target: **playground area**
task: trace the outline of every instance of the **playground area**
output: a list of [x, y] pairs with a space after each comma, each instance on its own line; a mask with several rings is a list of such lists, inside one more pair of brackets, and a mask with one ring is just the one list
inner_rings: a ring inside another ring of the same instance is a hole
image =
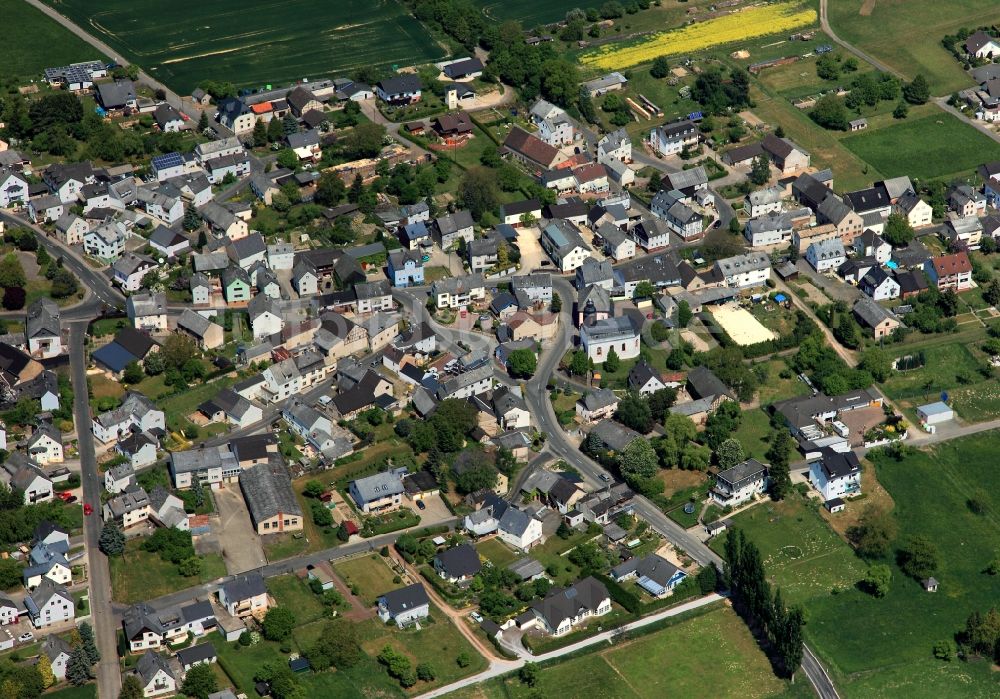
[[727, 304], [712, 308], [711, 312], [713, 317], [726, 332], [738, 345], [746, 346], [777, 338], [775, 334], [761, 323], [747, 310], [734, 304]]

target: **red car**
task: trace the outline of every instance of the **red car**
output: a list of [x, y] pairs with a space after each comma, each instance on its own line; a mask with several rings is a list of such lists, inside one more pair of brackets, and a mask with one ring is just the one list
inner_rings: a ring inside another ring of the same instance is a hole
[[93, 510], [92, 506], [88, 503], [84, 503], [83, 508], [84, 514], [88, 516], [92, 514]]
[[73, 497], [71, 492], [69, 491], [65, 491], [58, 493], [58, 496], [61, 500], [65, 501], [69, 501], [70, 498]]

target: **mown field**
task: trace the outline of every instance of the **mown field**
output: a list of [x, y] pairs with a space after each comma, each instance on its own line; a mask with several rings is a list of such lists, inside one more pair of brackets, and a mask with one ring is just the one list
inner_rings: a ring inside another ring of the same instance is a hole
[[44, 69], [81, 61], [106, 59], [99, 52], [38, 10], [22, 0], [0, 0], [0, 16], [2, 23], [8, 30], [0, 44], [0, 73], [5, 76], [38, 77]]
[[728, 607], [715, 607], [708, 611], [627, 643], [588, 654], [541, 669], [536, 687], [528, 688], [516, 679], [501, 678], [447, 695], [451, 699], [518, 699], [537, 696], [576, 699], [591, 697], [622, 699], [639, 699], [682, 696], [688, 699], [738, 697], [755, 698], [785, 696], [808, 696], [808, 692], [797, 693], [774, 675], [769, 664], [743, 622]]
[[564, 19], [568, 11], [578, 7], [587, 6], [573, 0], [548, 0], [543, 3], [531, 0], [515, 0], [507, 2], [498, 2], [494, 0], [476, 0], [475, 4], [481, 6], [481, 11], [487, 18], [500, 22], [515, 20], [519, 21], [525, 28], [534, 27], [538, 25], [556, 22]]
[[170, 86], [186, 94], [204, 80], [230, 81], [240, 86], [258, 86], [343, 73], [362, 66], [400, 66], [437, 60], [447, 54], [396, 0], [345, 0], [333, 3], [318, 3], [308, 0], [247, 4], [238, 0], [220, 0], [208, 6], [195, 0], [166, 3], [155, 0], [109, 0], [97, 9], [87, 0], [49, 0], [51, 5]]
[[[922, 72], [930, 82], [932, 95], [944, 95], [971, 86], [972, 81], [952, 55], [942, 47], [940, 39], [962, 27], [971, 28], [1000, 21], [1000, 5], [994, 0], [952, 0], [946, 3], [935, 0], [830, 0], [828, 11], [830, 24], [839, 37], [855, 45], [910, 79]], [[861, 14], [863, 6], [870, 14]]]
[[943, 111], [916, 119], [911, 118], [882, 128], [872, 129], [843, 139], [843, 144], [856, 155], [869, 163], [887, 177], [907, 175], [912, 178], [933, 179], [971, 171], [981, 163], [1000, 158], [1000, 144]]

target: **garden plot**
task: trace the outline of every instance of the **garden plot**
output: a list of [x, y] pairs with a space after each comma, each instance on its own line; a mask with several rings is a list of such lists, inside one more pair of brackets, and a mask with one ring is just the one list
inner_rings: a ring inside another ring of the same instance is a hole
[[747, 346], [770, 340], [776, 339], [777, 336], [748, 311], [741, 307], [733, 305], [726, 305], [713, 308], [711, 312], [713, 317], [726, 332], [738, 345]]

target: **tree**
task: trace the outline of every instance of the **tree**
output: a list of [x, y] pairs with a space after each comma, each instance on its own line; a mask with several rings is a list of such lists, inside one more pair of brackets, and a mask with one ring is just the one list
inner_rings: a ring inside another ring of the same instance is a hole
[[716, 591], [718, 584], [718, 573], [715, 565], [707, 565], [700, 570], [697, 576], [697, 580], [701, 594], [708, 594]]
[[983, 293], [984, 300], [992, 306], [1000, 305], [1000, 280], [994, 279], [989, 282], [989, 283]]
[[497, 478], [497, 471], [489, 463], [483, 462], [465, 469], [460, 473], [455, 475], [455, 479], [456, 489], [462, 493], [470, 493], [485, 489], [491, 489], [496, 486]]
[[279, 166], [291, 170], [296, 170], [299, 166], [299, 158], [293, 150], [289, 148], [285, 148], [278, 152], [276, 161]]
[[753, 161], [751, 170], [749, 174], [749, 179], [752, 184], [760, 186], [766, 184], [770, 178], [770, 162], [766, 155], [758, 155]]
[[917, 74], [914, 79], [903, 87], [903, 97], [909, 104], [920, 105], [926, 103], [930, 97], [930, 87], [925, 77], [921, 74]]
[[636, 285], [632, 296], [637, 299], [652, 298], [656, 293], [656, 288], [650, 281], [643, 281]]
[[109, 521], [103, 526], [99, 536], [99, 548], [107, 557], [123, 555], [125, 549], [126, 539], [125, 535], [120, 526], [114, 521]]
[[198, 357], [198, 349], [194, 339], [185, 334], [174, 333], [168, 336], [164, 341], [159, 353], [162, 357], [166, 368], [180, 369], [186, 363], [190, 360]]
[[144, 377], [144, 372], [138, 361], [132, 361], [127, 364], [124, 369], [122, 378], [125, 383], [130, 384], [139, 383]]
[[87, 656], [86, 652], [80, 644], [72, 649], [67, 665], [66, 674], [67, 681], [76, 686], [81, 686], [87, 683], [91, 678], [91, 664]]
[[530, 378], [535, 372], [537, 365], [537, 358], [533, 350], [529, 348], [512, 350], [508, 358], [508, 369], [511, 375], [516, 378]]
[[620, 400], [614, 415], [616, 420], [626, 426], [642, 434], [647, 434], [653, 428], [653, 414], [647, 399], [641, 394], [634, 392], [630, 392]]
[[341, 522], [337, 529], [337, 539], [343, 542], [347, 542], [350, 537], [350, 533], [346, 524], [346, 521]]
[[834, 334], [837, 340], [846, 347], [852, 349], [859, 347], [862, 341], [862, 336], [860, 327], [851, 315], [846, 313], [841, 314], [837, 325], [834, 329]]
[[256, 147], [263, 147], [268, 144], [267, 125], [264, 121], [258, 120], [254, 126], [252, 134], [253, 145]]
[[288, 639], [295, 627], [296, 620], [293, 612], [286, 607], [272, 607], [266, 614], [262, 626], [263, 635], [266, 639], [274, 641], [282, 641]]
[[537, 665], [532, 662], [528, 662], [519, 669], [518, 676], [522, 683], [530, 687], [534, 687], [538, 681], [539, 671]]
[[591, 362], [586, 351], [581, 349], [574, 352], [571, 358], [569, 369], [570, 373], [574, 375], [581, 376], [587, 375], [591, 368]]
[[899, 213], [893, 213], [888, 216], [885, 227], [882, 234], [883, 239], [891, 245], [895, 247], [905, 247], [914, 238], [914, 231], [907, 218]]
[[640, 491], [644, 490], [647, 482], [655, 476], [659, 468], [657, 455], [649, 441], [642, 439], [635, 439], [618, 455], [618, 466], [623, 477], [630, 487]]
[[415, 669], [417, 678], [422, 681], [433, 681], [437, 677], [433, 667], [430, 663], [424, 662], [417, 665]]
[[325, 206], [334, 206], [340, 203], [346, 195], [346, 187], [340, 177], [335, 173], [330, 172], [328, 173], [323, 173], [320, 177], [314, 197], [315, 203]]
[[208, 111], [202, 110], [199, 117], [198, 124], [198, 131], [203, 132], [209, 128], [209, 122], [207, 112]]
[[656, 391], [648, 397], [648, 403], [651, 415], [654, 420], [662, 423], [668, 418], [670, 408], [676, 403], [677, 391], [674, 389], [666, 387]]
[[955, 654], [955, 648], [952, 641], [947, 639], [936, 642], [933, 647], [933, 654], [935, 658], [948, 662], [953, 661]]
[[315, 671], [320, 671], [333, 667], [340, 669], [346, 669], [355, 666], [361, 659], [363, 654], [359, 641], [355, 625], [343, 619], [337, 619], [326, 624], [321, 635], [313, 646], [307, 650], [306, 655]]
[[772, 433], [770, 445], [765, 455], [770, 466], [769, 473], [771, 484], [771, 495], [776, 500], [782, 500], [791, 490], [789, 467], [790, 458], [796, 447], [795, 441], [786, 429], [778, 428]]
[[183, 220], [183, 229], [190, 232], [197, 230], [202, 224], [202, 220], [200, 215], [194, 206], [188, 206], [185, 212]]
[[609, 350], [604, 362], [604, 369], [609, 372], [612, 373], [616, 372], [620, 367], [620, 358], [612, 346]]
[[896, 528], [895, 523], [888, 512], [873, 505], [868, 505], [863, 512], [859, 520], [858, 524], [848, 529], [847, 534], [848, 538], [855, 547], [859, 554], [867, 558], [879, 558], [886, 555], [896, 534]]
[[894, 109], [892, 113], [894, 119], [901, 120], [907, 118], [908, 114], [909, 108], [905, 101], [900, 101]]
[[357, 124], [344, 139], [344, 149], [351, 158], [373, 158], [380, 153], [384, 143], [386, 134], [385, 127], [371, 122]]
[[739, 464], [745, 460], [745, 453], [742, 444], [736, 438], [729, 438], [722, 442], [716, 451], [717, 460], [720, 468], [727, 469]]
[[14, 253], [10, 253], [0, 260], [0, 287], [6, 288], [19, 287], [25, 286], [27, 282], [26, 275], [20, 262]]
[[144, 699], [144, 689], [138, 677], [132, 674], [128, 674], [123, 677], [121, 693], [120, 691], [118, 699]]
[[197, 699], [208, 699], [209, 694], [216, 692], [218, 689], [218, 683], [216, 675], [210, 664], [199, 664], [188, 670], [181, 686], [181, 692], [188, 696]]
[[666, 78], [670, 73], [670, 65], [666, 55], [655, 58], [650, 70], [651, 77], [658, 79]]
[[848, 127], [848, 114], [843, 102], [835, 94], [827, 94], [818, 100], [813, 108], [809, 113], [810, 118], [819, 125], [828, 129], [846, 131]]
[[57, 682], [51, 666], [51, 662], [47, 654], [41, 653], [36, 664], [36, 668], [41, 678], [43, 687], [46, 688], [50, 687]]
[[467, 171], [459, 187], [458, 197], [465, 208], [469, 210], [476, 222], [482, 220], [483, 215], [496, 209], [499, 204], [499, 194], [494, 172], [481, 166], [474, 166]]
[[307, 497], [314, 498], [319, 498], [326, 490], [322, 483], [317, 480], [310, 480], [306, 482], [302, 493]]
[[687, 328], [693, 315], [689, 304], [686, 300], [680, 300], [677, 305], [677, 319], [678, 327], [683, 328]]
[[892, 363], [888, 353], [879, 348], [872, 348], [862, 352], [858, 366], [858, 368], [870, 373], [876, 382], [883, 382], [888, 379], [892, 372]]
[[87, 622], [82, 622], [78, 627], [82, 647], [86, 653], [89, 661], [94, 664], [100, 661], [101, 657], [100, 652], [96, 645], [94, 633], [92, 626]]
[[939, 557], [937, 547], [926, 537], [917, 535], [911, 538], [898, 553], [898, 563], [903, 572], [917, 580], [927, 579], [937, 571]]
[[552, 298], [550, 304], [550, 308], [551, 312], [556, 313], [560, 313], [562, 309], [562, 301], [561, 296], [557, 293], [553, 293]]
[[869, 568], [862, 582], [865, 589], [874, 596], [880, 598], [884, 597], [888, 592], [892, 577], [891, 569], [886, 564], [875, 564]]
[[269, 143], [276, 143], [281, 141], [284, 137], [283, 124], [282, 120], [273, 118], [267, 125], [267, 135]]

